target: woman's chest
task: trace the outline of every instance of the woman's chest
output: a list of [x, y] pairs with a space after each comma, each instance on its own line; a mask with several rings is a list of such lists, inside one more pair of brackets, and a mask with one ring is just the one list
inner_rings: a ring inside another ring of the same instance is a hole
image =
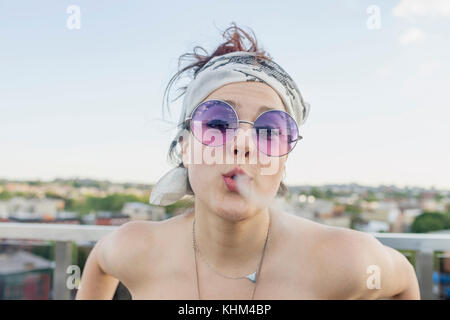
[[[248, 280], [230, 280], [226, 283], [223, 281], [212, 281], [200, 284], [198, 289], [194, 278], [192, 281], [177, 281], [175, 277], [171, 279], [161, 280], [129, 288], [129, 290], [133, 300], [291, 300], [314, 299], [321, 299], [321, 297], [314, 294], [314, 290], [296, 287], [290, 281], [273, 283], [266, 281], [262, 281], [259, 283], [252, 283]], [[248, 283], [243, 282], [248, 281]]]
[[321, 299], [316, 290], [318, 284], [311, 283], [311, 279], [307, 274], [312, 271], [303, 269], [295, 263], [295, 259], [282, 262], [274, 257], [265, 259], [255, 282], [246, 278], [236, 279], [230, 279], [220, 274], [202, 261], [197, 260], [197, 269], [194, 259], [172, 259], [172, 263], [159, 263], [150, 268], [148, 276], [142, 277], [141, 281], [133, 281], [133, 285], [128, 287], [133, 299], [138, 300], [199, 300], [252, 300], [257, 300], [298, 299]]
[[[183, 237], [175, 233], [175, 239], [160, 237], [157, 246], [158, 254], [146, 259], [139, 259], [149, 263], [135, 263], [141, 266], [131, 282], [127, 286], [133, 299], [181, 299], [191, 300], [202, 299], [241, 300], [254, 299], [268, 300], [279, 299], [326, 299], [337, 294], [327, 289], [333, 281], [341, 281], [337, 279], [330, 279], [321, 267], [327, 259], [320, 259], [320, 253], [309, 243], [315, 243], [314, 236], [301, 232], [304, 241], [298, 241], [297, 232], [288, 229], [277, 236], [273, 236], [267, 246], [265, 255], [255, 283], [247, 279], [230, 279], [218, 274], [218, 270], [224, 271], [220, 266], [211, 266], [199, 257], [195, 260], [194, 250], [190, 244], [188, 236]], [[244, 275], [258, 271], [259, 258], [254, 264], [243, 261], [232, 274]], [[333, 263], [326, 263], [332, 269]]]

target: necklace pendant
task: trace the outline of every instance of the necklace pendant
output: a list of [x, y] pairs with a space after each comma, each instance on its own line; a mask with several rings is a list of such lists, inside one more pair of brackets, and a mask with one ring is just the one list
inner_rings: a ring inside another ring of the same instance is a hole
[[256, 282], [256, 272], [253, 273], [246, 276], [246, 278], [247, 278], [254, 283]]

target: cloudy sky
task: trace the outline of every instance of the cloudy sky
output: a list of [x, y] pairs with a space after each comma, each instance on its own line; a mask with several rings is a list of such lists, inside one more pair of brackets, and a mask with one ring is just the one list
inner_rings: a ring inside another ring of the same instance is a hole
[[[253, 29], [262, 45], [279, 64], [291, 74], [311, 107], [309, 119], [300, 130], [304, 138], [289, 157], [286, 180], [288, 184], [360, 183], [369, 185], [388, 184], [444, 188], [450, 189], [450, 98], [450, 0], [342, 1], [116, 1], [58, 0], [24, 1], [0, 0], [0, 178], [19, 179], [52, 179], [56, 177], [85, 177], [123, 181], [153, 183], [170, 168], [166, 160], [168, 144], [173, 135], [172, 124], [162, 120], [161, 104], [165, 85], [177, 69], [177, 58], [198, 44], [210, 51], [222, 41], [221, 32], [234, 21], [241, 27]], [[73, 28], [71, 5], [80, 9], [80, 29]], [[173, 121], [178, 119], [179, 102], [173, 105]]]

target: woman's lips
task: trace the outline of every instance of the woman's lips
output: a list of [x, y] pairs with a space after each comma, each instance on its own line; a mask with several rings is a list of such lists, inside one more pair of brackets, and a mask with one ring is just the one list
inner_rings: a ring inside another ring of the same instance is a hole
[[[235, 192], [239, 193], [238, 185], [238, 181], [237, 181], [239, 178], [239, 183], [241, 183], [247, 186], [249, 185], [251, 180], [248, 176], [244, 175], [240, 174], [242, 175], [227, 176], [223, 176], [223, 179], [227, 187], [231, 192]], [[232, 178], [235, 177], [235, 179]]]

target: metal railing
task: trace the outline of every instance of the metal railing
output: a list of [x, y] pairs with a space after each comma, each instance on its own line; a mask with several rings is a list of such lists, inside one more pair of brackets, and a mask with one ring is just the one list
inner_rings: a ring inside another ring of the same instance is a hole
[[[0, 224], [0, 239], [42, 240], [47, 241], [55, 241], [55, 263], [53, 279], [53, 298], [58, 300], [63, 299], [70, 299], [70, 291], [66, 286], [67, 275], [66, 270], [72, 263], [72, 242], [84, 242], [91, 241], [95, 242], [99, 240], [109, 233], [118, 228], [118, 226], [103, 226], [60, 224], [28, 223], [16, 223], [6, 222]], [[450, 234], [427, 234], [405, 233], [371, 233], [383, 244], [398, 250], [413, 250], [416, 252], [415, 257], [415, 268], [420, 287], [422, 299], [433, 299], [433, 276], [434, 266], [433, 251], [450, 251]]]

